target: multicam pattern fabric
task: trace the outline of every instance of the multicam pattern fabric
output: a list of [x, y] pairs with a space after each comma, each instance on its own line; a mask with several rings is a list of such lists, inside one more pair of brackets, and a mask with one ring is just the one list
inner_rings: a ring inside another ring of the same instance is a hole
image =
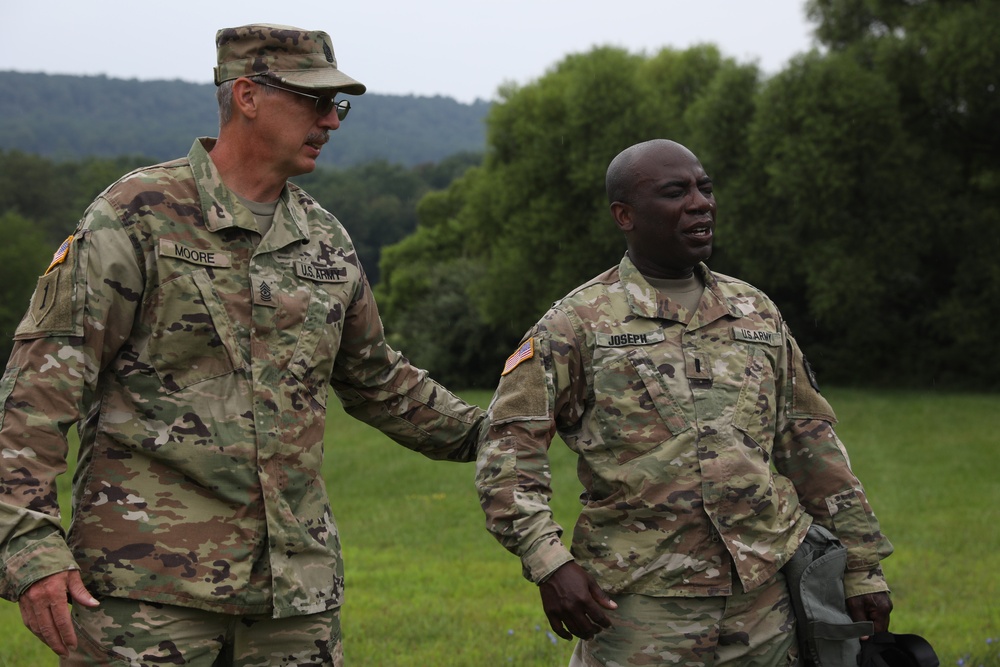
[[[490, 407], [491, 427], [479, 456], [476, 480], [489, 529], [505, 547], [521, 557], [525, 576], [538, 583], [565, 562], [576, 559], [608, 592], [668, 596], [724, 596], [733, 593], [733, 569], [744, 590], [752, 590], [773, 577], [796, 549], [813, 520], [835, 531], [851, 553], [845, 583], [848, 595], [887, 590], [878, 562], [891, 552], [834, 428], [834, 412], [814, 387], [801, 354], [772, 301], [745, 282], [710, 272], [703, 264], [696, 269], [707, 289], [693, 314], [655, 292], [626, 256], [621, 263], [558, 301], [525, 336], [534, 340], [535, 355], [502, 377]], [[568, 552], [548, 508], [551, 486], [547, 449], [556, 431], [579, 458], [582, 510]]]
[[106, 667], [119, 665], [133, 667], [161, 667], [165, 665], [230, 665], [242, 667], [342, 667], [344, 663], [340, 608], [309, 615], [275, 619], [267, 615], [233, 616], [197, 609], [116, 598], [104, 598], [96, 609], [73, 604], [72, 619], [79, 643], [68, 659], [60, 660], [60, 667]]
[[779, 572], [770, 582], [747, 593], [736, 591], [729, 597], [659, 597], [640, 595], [620, 595], [615, 597], [617, 609], [607, 611], [613, 627], [599, 633], [592, 639], [578, 642], [568, 667], [647, 667], [665, 665], [696, 667], [790, 666], [797, 664], [798, 649], [796, 644], [795, 621], [785, 579]]
[[330, 37], [326, 32], [304, 30], [290, 26], [270, 24], [254, 24], [218, 30], [216, 38], [218, 64], [215, 68], [215, 85], [237, 78], [269, 74], [285, 82], [308, 88], [335, 88], [349, 94], [361, 95], [367, 90], [364, 85], [339, 70]]
[[[252, 215], [223, 184], [208, 154], [212, 140], [198, 140], [187, 158], [133, 172], [105, 191], [85, 213], [64, 262], [43, 276], [16, 336], [17, 342], [0, 388], [0, 596], [15, 600], [30, 583], [55, 572], [78, 567], [93, 594], [147, 600], [234, 614], [301, 615], [339, 607], [344, 592], [340, 541], [321, 473], [328, 387], [332, 386], [350, 414], [378, 428], [403, 445], [434, 459], [474, 460], [483, 413], [455, 397], [387, 345], [371, 290], [344, 227], [304, 192], [290, 183], [282, 193], [270, 232], [261, 240]], [[82, 444], [73, 489], [74, 516], [67, 540], [61, 530], [54, 478], [66, 469], [66, 431], [77, 423]]]

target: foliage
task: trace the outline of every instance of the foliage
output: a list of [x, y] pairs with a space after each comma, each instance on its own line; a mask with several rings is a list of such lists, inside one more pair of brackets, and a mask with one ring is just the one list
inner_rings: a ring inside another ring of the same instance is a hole
[[[665, 136], [690, 146], [714, 178], [720, 213], [712, 268], [751, 281], [775, 299], [824, 381], [870, 385], [1000, 388], [1000, 355], [990, 354], [1000, 298], [1000, 134], [996, 72], [1000, 70], [1000, 3], [967, 1], [811, 0], [805, 4], [823, 48], [794, 59], [785, 70], [766, 80], [755, 65], [738, 64], [709, 45], [639, 55], [608, 46], [568, 56], [531, 84], [503, 86], [495, 104], [460, 109], [446, 99], [359, 97], [349, 133], [337, 134], [329, 152], [364, 161], [358, 168], [305, 176], [299, 181], [346, 224], [375, 283], [391, 340], [441, 379], [492, 386], [501, 360], [554, 299], [617, 262], [625, 248], [607, 210], [603, 185], [605, 167], [617, 152], [635, 142]], [[209, 95], [192, 84], [152, 85], [103, 79], [0, 73], [11, 94], [0, 99], [0, 147], [16, 136], [40, 150], [62, 150], [61, 127], [81, 141], [106, 133], [102, 124], [112, 117], [121, 145], [146, 151], [144, 140], [172, 133], [148, 124], [165, 109], [178, 120]], [[16, 151], [0, 152], [0, 213], [11, 210], [37, 223], [49, 243], [59, 243], [92, 196], [138, 158], [66, 166]], [[482, 166], [455, 180], [480, 154], [457, 153], [441, 135], [435, 142], [452, 158], [396, 159], [381, 151], [423, 143], [425, 130], [460, 135], [486, 115], [487, 146]], [[70, 119], [50, 115], [66, 109], [91, 120], [85, 132]], [[189, 129], [171, 157], [186, 150], [194, 133]], [[184, 108], [154, 104], [165, 93]], [[131, 134], [129, 117], [142, 118], [141, 133]], [[405, 128], [403, 136], [384, 130], [389, 121]], [[49, 135], [28, 128], [37, 115]], [[350, 147], [355, 138], [366, 147], [360, 154]]]
[[[548, 667], [568, 664], [572, 643], [551, 639], [536, 588], [521, 577], [519, 562], [487, 534], [473, 488], [471, 466], [431, 461], [401, 449], [375, 430], [347, 417], [334, 401], [327, 429], [324, 475], [344, 544], [347, 588], [343, 619], [347, 663], [369, 667], [392, 667], [403, 664], [460, 667], [513, 664], [522, 667]], [[884, 563], [893, 594], [892, 631], [921, 634], [931, 642], [944, 665], [997, 665], [996, 644], [983, 641], [1000, 635], [1000, 581], [995, 574], [1000, 565], [1000, 489], [993, 466], [983, 464], [995, 458], [995, 435], [1000, 429], [1000, 415], [993, 395], [841, 390], [826, 391], [840, 418], [838, 429], [880, 521], [896, 552]], [[16, 605], [0, 601], [0, 667], [57, 665], [57, 660], [22, 624]], [[557, 440], [550, 450], [555, 497], [552, 504], [555, 519], [569, 530], [579, 511], [575, 457]], [[489, 392], [470, 392], [466, 398], [484, 406], [489, 399]], [[62, 500], [68, 498], [69, 475], [60, 477]]]
[[[0, 119], [0, 149], [15, 149], [61, 161], [95, 157], [109, 157], [139, 153], [151, 157], [151, 163], [186, 155], [195, 137], [217, 135], [218, 115], [214, 85], [178, 81], [147, 81], [0, 71]], [[491, 105], [482, 99], [467, 105], [447, 97], [379, 95], [371, 92], [351, 98], [352, 110], [341, 131], [336, 132], [320, 158], [321, 166], [347, 167], [378, 159], [410, 166], [439, 161], [455, 153], [483, 151], [485, 129], [482, 122]]]
[[56, 248], [47, 244], [41, 232], [27, 219], [12, 211], [0, 214], [0, 227], [5, 233], [4, 243], [0, 244], [0, 285], [4, 286], [0, 300], [0, 359], [6, 362], [13, 347], [12, 337], [28, 306], [35, 283], [31, 280], [26, 280], [25, 276], [37, 276], [46, 266]]
[[[488, 151], [476, 180], [451, 188], [449, 210], [455, 224], [422, 220], [415, 235], [439, 236], [445, 228], [464, 238], [451, 244], [469, 267], [464, 293], [485, 331], [522, 333], [555, 299], [616, 262], [625, 247], [609, 216], [603, 192], [604, 169], [616, 152], [633, 143], [656, 137], [672, 138], [692, 148], [714, 178], [720, 214], [713, 269], [749, 280], [773, 296], [824, 380], [870, 385], [1000, 388], [1000, 355], [972, 353], [991, 349], [1000, 298], [1000, 233], [1000, 139], [995, 131], [1000, 114], [996, 75], [1000, 68], [1000, 3], [869, 0], [815, 0], [807, 4], [827, 51], [803, 54], [773, 78], [763, 79], [756, 67], [724, 59], [711, 45], [647, 55], [606, 47], [568, 56], [531, 85], [505, 87], [488, 117]], [[451, 256], [418, 254], [383, 269], [400, 272], [382, 291], [387, 300], [413, 275], [431, 276]], [[440, 320], [434, 332], [408, 333], [411, 340], [440, 338], [452, 323]], [[511, 333], [507, 348], [512, 349], [521, 333]], [[470, 353], [480, 341], [469, 338]]]
[[[484, 378], [487, 387], [496, 382], [497, 370], [525, 331], [556, 298], [620, 260], [625, 246], [608, 212], [604, 184], [606, 165], [618, 152], [633, 143], [655, 136], [702, 141], [724, 155], [723, 136], [740, 135], [733, 117], [750, 106], [758, 71], [722, 58], [715, 47], [701, 46], [682, 52], [666, 49], [649, 58], [606, 46], [566, 58], [540, 80], [521, 88], [507, 86], [487, 119], [490, 150], [482, 168], [453, 183], [448, 191], [423, 208], [416, 234], [385, 254], [379, 298], [388, 327], [399, 334], [399, 344], [418, 361], [426, 344], [437, 348], [427, 359], [462, 359], [477, 367], [462, 374], [442, 378]], [[435, 312], [435, 302], [444, 297], [431, 278], [444, 272], [457, 277], [469, 304], [464, 319], [466, 336], [454, 336], [454, 319], [428, 318], [429, 333], [407, 327], [416, 312]], [[728, 135], [694, 131], [701, 115], [728, 119]]]
[[481, 154], [464, 153], [452, 156], [438, 164], [422, 164], [412, 168], [379, 160], [363, 164], [353, 168], [332, 170], [322, 169], [294, 180], [312, 196], [341, 220], [347, 227], [370, 280], [373, 284], [379, 282], [380, 276], [379, 268], [381, 248], [398, 242], [414, 231], [417, 225], [416, 204], [430, 189], [443, 187], [469, 167], [482, 161]]
[[[151, 161], [139, 157], [107, 159], [89, 158], [80, 162], [53, 162], [45, 158], [20, 152], [0, 150], [0, 229], [4, 230], [7, 241], [0, 249], [0, 343], [0, 354], [5, 361], [12, 347], [11, 337], [26, 308], [37, 277], [45, 268], [52, 253], [75, 228], [84, 211], [98, 194], [124, 174]], [[430, 191], [444, 187], [471, 166], [479, 163], [483, 157], [475, 153], [458, 153], [438, 163], [425, 163], [409, 168], [380, 161], [343, 169], [321, 169], [295, 180], [325, 207], [334, 212], [350, 231], [371, 282], [378, 283], [380, 248], [399, 241], [413, 232], [417, 224], [417, 202]]]

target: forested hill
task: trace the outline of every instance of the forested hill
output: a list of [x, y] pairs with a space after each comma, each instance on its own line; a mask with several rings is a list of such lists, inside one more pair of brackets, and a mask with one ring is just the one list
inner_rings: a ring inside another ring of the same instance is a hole
[[[215, 136], [219, 127], [214, 85], [177, 81], [148, 81], [113, 79], [102, 76], [74, 76], [0, 71], [0, 149], [13, 149], [58, 160], [138, 155], [158, 161], [186, 155], [195, 136]], [[408, 166], [432, 162], [460, 152], [482, 152], [485, 148], [485, 118], [491, 103], [479, 100], [472, 104], [463, 104], [451, 98], [381, 95], [369, 92], [362, 96], [350, 96], [352, 110], [341, 131], [337, 131], [321, 156], [320, 165], [345, 167], [380, 159]]]

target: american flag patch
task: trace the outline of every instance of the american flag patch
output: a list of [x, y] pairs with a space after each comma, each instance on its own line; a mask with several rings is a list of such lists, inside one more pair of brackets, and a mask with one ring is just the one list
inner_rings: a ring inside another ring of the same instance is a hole
[[54, 254], [51, 262], [45, 272], [46, 275], [55, 267], [65, 261], [69, 251], [70, 245], [73, 239], [71, 234], [59, 247]]
[[526, 342], [521, 345], [506, 361], [501, 376], [508, 374], [524, 361], [533, 357], [534, 350], [533, 345], [533, 338], [529, 338]]

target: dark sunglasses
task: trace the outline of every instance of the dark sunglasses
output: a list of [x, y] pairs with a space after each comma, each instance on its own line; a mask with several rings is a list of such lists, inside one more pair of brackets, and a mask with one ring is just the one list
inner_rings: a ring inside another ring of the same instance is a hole
[[286, 91], [301, 96], [314, 99], [316, 112], [321, 116], [325, 116], [335, 109], [339, 120], [342, 121], [346, 118], [351, 107], [349, 100], [336, 101], [333, 95], [313, 95], [290, 88], [280, 86], [267, 82], [257, 82], [258, 84]]

